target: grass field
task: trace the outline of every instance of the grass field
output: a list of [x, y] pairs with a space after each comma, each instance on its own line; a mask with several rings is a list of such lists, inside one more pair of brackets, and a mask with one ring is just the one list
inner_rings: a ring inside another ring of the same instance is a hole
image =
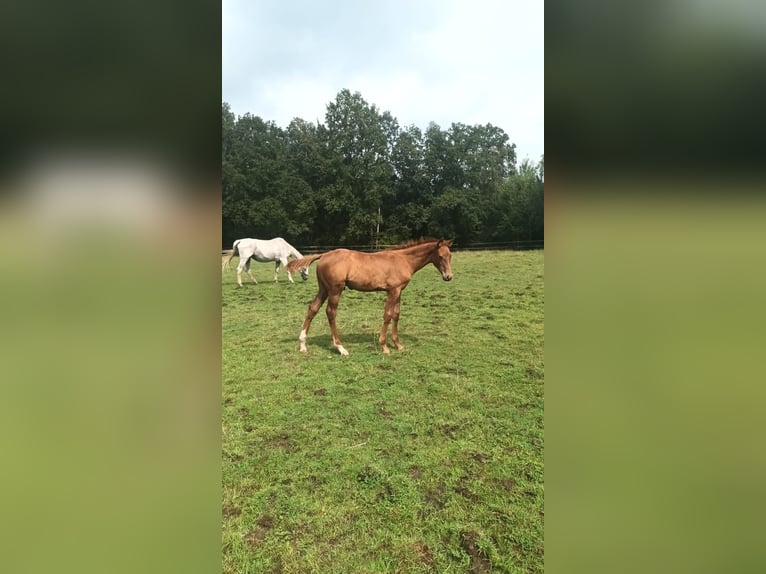
[[455, 280], [445, 283], [431, 265], [418, 272], [401, 296], [400, 338], [405, 350], [384, 357], [377, 344], [385, 293], [343, 292], [338, 311], [338, 329], [350, 356], [342, 358], [332, 346], [324, 307], [315, 318], [308, 336], [308, 354], [298, 353], [298, 336], [308, 303], [317, 292], [313, 265], [309, 281], [290, 285], [283, 273], [275, 285], [272, 264], [252, 264], [259, 285], [248, 282], [238, 290], [234, 271], [224, 273], [222, 291], [223, 351], [223, 535], [223, 571], [229, 573], [337, 573], [408, 572], [462, 573], [543, 571], [544, 252], [505, 252], [455, 252], [452, 263]]

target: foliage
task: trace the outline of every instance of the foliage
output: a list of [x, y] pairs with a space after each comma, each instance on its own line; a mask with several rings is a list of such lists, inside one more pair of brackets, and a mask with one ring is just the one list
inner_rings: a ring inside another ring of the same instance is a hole
[[324, 125], [295, 118], [285, 129], [251, 114], [235, 117], [227, 103], [222, 104], [223, 245], [228, 248], [236, 238], [282, 236], [295, 245], [323, 245], [393, 243], [425, 235], [442, 235], [456, 238], [459, 245], [479, 241], [507, 241], [543, 238], [543, 161], [536, 165], [525, 160], [517, 169], [515, 148], [503, 130], [490, 124], [471, 126], [455, 122], [445, 131], [432, 121], [424, 133], [415, 126], [401, 127], [395, 117], [364, 100], [360, 93], [343, 90], [327, 106]]
[[454, 281], [446, 284], [431, 266], [416, 274], [402, 296], [400, 333], [405, 349], [385, 357], [377, 345], [385, 294], [345, 291], [337, 314], [340, 337], [351, 356], [341, 358], [332, 346], [324, 312], [317, 316], [308, 337], [308, 355], [298, 352], [298, 335], [308, 302], [316, 292], [315, 278], [294, 285], [270, 282], [272, 266], [255, 264], [255, 271], [264, 281], [238, 289], [232, 272], [223, 274], [222, 302], [223, 412], [223, 572], [368, 572], [543, 572], [544, 505], [543, 414], [544, 380], [544, 263], [542, 251], [508, 252], [456, 252], [453, 256]]

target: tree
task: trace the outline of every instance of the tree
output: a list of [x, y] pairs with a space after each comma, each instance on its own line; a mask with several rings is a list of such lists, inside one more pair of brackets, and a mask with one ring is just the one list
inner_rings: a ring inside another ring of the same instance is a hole
[[478, 193], [474, 190], [465, 190], [453, 188], [448, 188], [435, 199], [432, 206], [429, 225], [435, 236], [454, 238], [457, 244], [467, 245], [480, 238], [481, 211], [478, 200]]
[[348, 217], [339, 239], [344, 242], [374, 243], [381, 210], [385, 199], [393, 194], [393, 173], [390, 156], [398, 130], [398, 123], [388, 112], [381, 114], [375, 106], [367, 103], [358, 92], [352, 93], [348, 90], [342, 90], [334, 101], [327, 105], [326, 123], [331, 164], [335, 171], [335, 181], [332, 187], [339, 196], [347, 199], [345, 207]]
[[399, 132], [391, 152], [391, 161], [394, 174], [394, 193], [384, 207], [386, 217], [384, 237], [384, 243], [395, 243], [403, 239], [429, 235], [428, 224], [433, 196], [425, 171], [425, 152], [423, 135], [420, 129], [413, 125]]
[[230, 114], [224, 114], [226, 141], [222, 151], [223, 200], [222, 211], [224, 227], [224, 238], [228, 244], [237, 238], [250, 236], [257, 237], [273, 236], [275, 231], [283, 230], [288, 216], [281, 202], [276, 198], [284, 193], [284, 188], [276, 186], [280, 194], [275, 193], [275, 185], [286, 172], [284, 132], [273, 122], [267, 122], [259, 117], [248, 114], [238, 118], [232, 127]]
[[528, 160], [524, 160], [519, 168], [519, 172], [508, 178], [502, 188], [496, 208], [499, 214], [498, 223], [495, 229], [492, 239], [500, 241], [513, 241], [543, 239], [544, 235], [544, 186], [542, 178], [543, 168], [542, 161], [537, 167]]
[[449, 134], [441, 130], [437, 123], [431, 122], [426, 129], [425, 138], [424, 165], [425, 174], [434, 196], [439, 196], [448, 187], [455, 189], [463, 188], [465, 182], [457, 153]]
[[432, 121], [424, 132], [413, 125], [402, 129], [394, 116], [366, 102], [360, 93], [342, 89], [327, 107], [324, 123], [294, 118], [285, 129], [250, 113], [236, 118], [227, 103], [222, 103], [222, 185], [223, 239], [226, 246], [236, 238], [282, 236], [292, 243], [320, 245], [394, 243], [423, 235], [453, 236], [462, 246], [472, 242], [542, 239], [544, 232], [544, 159], [535, 165], [526, 160], [517, 168], [515, 147], [505, 132], [496, 126], [453, 123], [445, 131]]

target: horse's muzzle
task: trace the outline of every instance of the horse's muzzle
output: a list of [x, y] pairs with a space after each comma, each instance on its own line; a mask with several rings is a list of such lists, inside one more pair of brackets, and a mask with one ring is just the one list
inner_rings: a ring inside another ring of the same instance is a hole
[[451, 274], [443, 274], [442, 276], [444, 281], [451, 281], [453, 277], [453, 275]]

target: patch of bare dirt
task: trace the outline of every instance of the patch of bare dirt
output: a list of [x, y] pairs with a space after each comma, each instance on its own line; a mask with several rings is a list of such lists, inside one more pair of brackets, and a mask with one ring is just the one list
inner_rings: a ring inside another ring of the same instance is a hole
[[513, 477], [508, 477], [502, 480], [502, 485], [504, 489], [508, 492], [513, 491], [516, 485], [516, 481]]
[[283, 433], [284, 434], [275, 435], [268, 438], [265, 442], [265, 446], [268, 448], [280, 449], [286, 452], [293, 452], [297, 450], [297, 448], [293, 443], [291, 439], [288, 435]]
[[427, 544], [422, 541], [415, 541], [412, 545], [421, 563], [425, 565], [430, 568], [434, 567], [435, 563], [433, 555], [430, 549]]
[[251, 547], [257, 547], [266, 537], [269, 531], [273, 526], [273, 518], [269, 515], [265, 515], [259, 519], [255, 528], [243, 537], [244, 541]]
[[487, 556], [482, 552], [477, 543], [479, 538], [478, 533], [471, 531], [463, 531], [460, 535], [462, 549], [467, 553], [470, 559], [470, 572], [473, 574], [483, 574], [491, 571], [491, 564]]
[[450, 424], [442, 424], [438, 426], [442, 434], [450, 438], [455, 438], [455, 437], [459, 430], [459, 426]]
[[238, 516], [242, 513], [241, 509], [233, 505], [224, 505], [222, 510], [222, 514], [224, 518], [229, 518]]
[[260, 527], [256, 527], [256, 528], [244, 536], [243, 541], [244, 539], [245, 543], [254, 548], [260, 545], [260, 544], [265, 538], [268, 531]]
[[479, 452], [474, 452], [471, 456], [475, 461], [481, 464], [483, 464], [490, 460], [491, 460], [491, 455]]
[[425, 500], [428, 504], [437, 509], [443, 509], [446, 504], [446, 500], [445, 487], [443, 483], [441, 483], [434, 488], [429, 490], [425, 494]]
[[456, 493], [473, 502], [479, 501], [479, 497], [470, 489], [470, 479], [466, 476], [464, 476], [459, 479], [457, 483], [453, 489]]

